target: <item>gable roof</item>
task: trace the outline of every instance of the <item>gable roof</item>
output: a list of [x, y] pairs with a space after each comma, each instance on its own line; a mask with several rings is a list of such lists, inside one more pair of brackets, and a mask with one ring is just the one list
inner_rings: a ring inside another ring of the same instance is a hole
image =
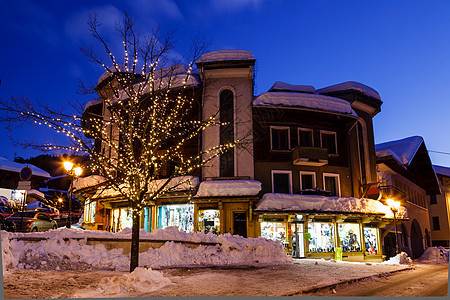
[[412, 136], [404, 139], [387, 142], [375, 145], [376, 155], [378, 157], [383, 157], [391, 155], [401, 163], [408, 167], [414, 157], [420, 146], [424, 141], [422, 137], [418, 136]]
[[426, 147], [423, 138], [419, 136], [413, 136], [407, 138], [383, 143], [375, 145], [377, 161], [377, 164], [382, 162], [396, 172], [407, 178], [425, 190], [429, 194], [440, 194], [439, 184]]

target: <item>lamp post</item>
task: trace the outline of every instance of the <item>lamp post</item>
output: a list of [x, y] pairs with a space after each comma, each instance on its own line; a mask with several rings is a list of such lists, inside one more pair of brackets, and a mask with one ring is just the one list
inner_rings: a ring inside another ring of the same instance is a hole
[[399, 254], [400, 252], [400, 250], [398, 236], [396, 221], [396, 213], [397, 213], [400, 206], [400, 203], [397, 201], [392, 200], [394, 199], [387, 199], [386, 202], [392, 211], [394, 216], [395, 237], [396, 241], [396, 246], [397, 250], [396, 253]]
[[71, 228], [71, 205], [72, 201], [73, 185], [74, 177], [79, 177], [82, 173], [82, 169], [79, 167], [74, 167], [73, 163], [69, 161], [65, 161], [64, 163], [64, 167], [70, 177], [71, 181], [71, 184], [69, 190], [69, 207], [67, 221], [66, 226], [67, 228]]

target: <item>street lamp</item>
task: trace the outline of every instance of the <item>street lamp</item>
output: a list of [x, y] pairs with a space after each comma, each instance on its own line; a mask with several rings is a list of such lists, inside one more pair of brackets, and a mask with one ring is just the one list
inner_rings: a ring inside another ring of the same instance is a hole
[[69, 161], [65, 161], [63, 164], [65, 169], [70, 177], [71, 181], [71, 183], [69, 191], [69, 207], [67, 221], [66, 226], [67, 228], [71, 228], [71, 205], [72, 201], [73, 185], [74, 177], [79, 177], [82, 173], [82, 168], [80, 167], [74, 167], [73, 163]]
[[400, 252], [400, 250], [398, 236], [396, 221], [396, 214], [398, 211], [400, 206], [400, 202], [396, 201], [395, 201], [392, 199], [387, 199], [386, 202], [392, 211], [394, 216], [395, 237], [396, 241], [396, 246], [397, 250], [396, 253], [399, 254]]

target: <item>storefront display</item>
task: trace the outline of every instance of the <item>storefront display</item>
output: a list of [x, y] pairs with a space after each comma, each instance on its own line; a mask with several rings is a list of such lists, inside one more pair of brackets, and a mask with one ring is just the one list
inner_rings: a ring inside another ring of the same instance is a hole
[[326, 223], [312, 222], [308, 224], [308, 233], [310, 233], [311, 237], [309, 240], [309, 252], [314, 253], [330, 252], [334, 252], [334, 233], [333, 235], [334, 228], [333, 223]]
[[157, 228], [161, 229], [170, 226], [176, 226], [183, 230], [187, 232], [193, 231], [193, 217], [194, 205], [188, 204], [182, 204], [178, 205], [166, 205], [158, 207], [158, 226]]
[[[304, 240], [304, 224], [302, 223], [297, 223], [296, 226], [292, 222], [291, 227], [291, 243], [294, 257], [305, 257]], [[298, 243], [296, 243], [296, 239], [298, 236]], [[296, 236], [296, 231], [295, 227], [297, 227], [297, 234]]]
[[377, 248], [378, 243], [377, 232], [377, 228], [371, 227], [364, 227], [365, 250], [368, 254], [373, 255], [377, 255], [378, 253], [378, 246]]
[[84, 207], [84, 219], [83, 221], [87, 223], [94, 223], [95, 221], [96, 202], [94, 201], [86, 201]]
[[261, 222], [261, 236], [268, 239], [280, 241], [283, 244], [287, 243], [286, 238], [286, 227], [285, 223], [277, 222]]
[[356, 223], [343, 223], [338, 225], [338, 231], [340, 243], [341, 249], [342, 247], [343, 252], [362, 252], [361, 247], [360, 228], [360, 224]]
[[118, 208], [113, 210], [111, 225], [112, 231], [114, 232], [118, 232], [124, 229], [125, 228], [132, 228], [133, 221], [132, 218], [132, 209], [130, 208]]
[[206, 233], [210, 233], [219, 234], [220, 232], [220, 211], [216, 209], [200, 209], [198, 212], [198, 231], [200, 231]]

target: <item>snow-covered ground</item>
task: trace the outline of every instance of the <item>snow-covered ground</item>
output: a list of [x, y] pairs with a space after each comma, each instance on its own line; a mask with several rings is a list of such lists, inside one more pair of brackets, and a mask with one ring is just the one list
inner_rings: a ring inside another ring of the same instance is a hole
[[[410, 268], [408, 259], [404, 253], [385, 263], [373, 263], [339, 262], [332, 260], [294, 260], [286, 254], [282, 245], [277, 242], [261, 238], [243, 238], [239, 236], [206, 234], [197, 232], [187, 233], [172, 227], [150, 233], [141, 230], [141, 239], [168, 240], [162, 247], [140, 253], [140, 267], [131, 273], [126, 272], [129, 268], [129, 255], [124, 255], [122, 249], [108, 249], [102, 244], [86, 245], [87, 237], [124, 239], [132, 237], [129, 229], [118, 233], [113, 233], [62, 228], [41, 233], [12, 233], [1, 231], [2, 257], [5, 285], [5, 291], [16, 294], [19, 298], [48, 297], [112, 297], [156, 295], [167, 296], [183, 296], [182, 291], [190, 291], [199, 296], [226, 295], [285, 295], [318, 286]], [[172, 241], [179, 241], [216, 243], [216, 246], [200, 245], [196, 249]], [[24, 236], [49, 238], [38, 242], [27, 243], [13, 239]], [[253, 275], [255, 283], [230, 292], [230, 286], [242, 285], [243, 280], [248, 283]], [[267, 276], [278, 282], [279, 289], [267, 284]], [[41, 293], [34, 290], [41, 285]], [[67, 241], [63, 240], [68, 237], [77, 238]], [[27, 283], [24, 289], [24, 279]]]

